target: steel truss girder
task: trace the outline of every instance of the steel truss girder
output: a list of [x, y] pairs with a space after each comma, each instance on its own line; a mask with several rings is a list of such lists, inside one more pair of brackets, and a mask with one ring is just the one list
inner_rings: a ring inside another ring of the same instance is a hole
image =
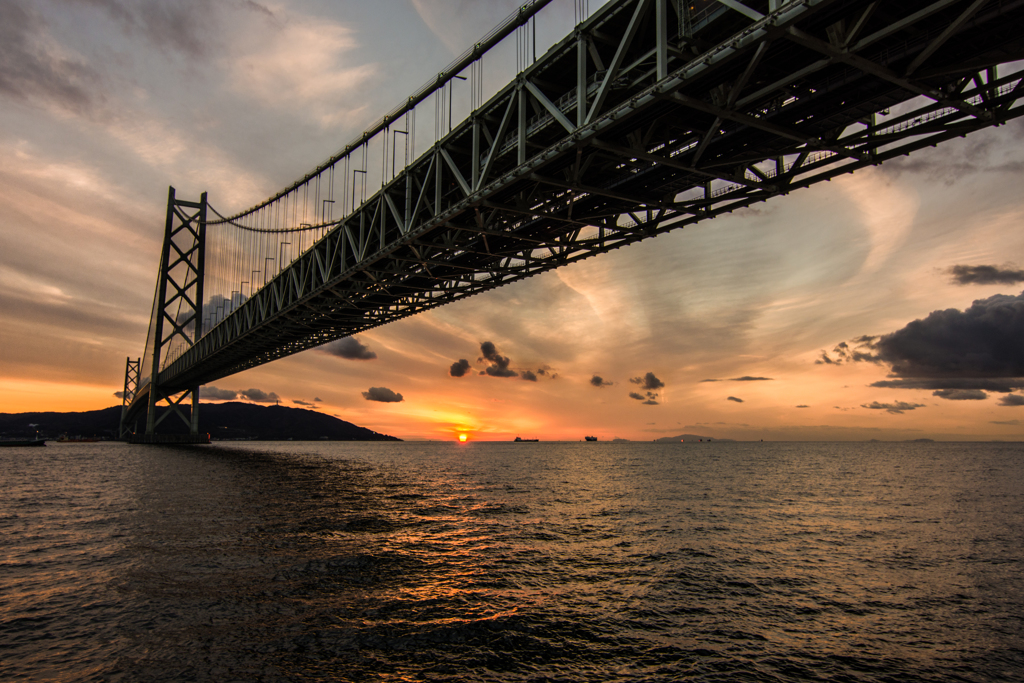
[[[182, 390], [670, 230], [680, 228], [1022, 115], [1020, 78], [977, 71], [1024, 55], [1024, 40], [1005, 27], [1024, 23], [1024, 3], [1007, 0], [913, 0], [884, 6], [865, 0], [796, 0], [786, 3], [748, 0], [717, 12], [710, 2], [687, 4], [708, 10], [697, 19], [658, 0], [618, 0], [607, 5], [352, 213], [336, 223], [333, 230], [160, 373], [161, 387]], [[906, 116], [880, 120], [878, 113], [923, 94]], [[703, 52], [691, 49], [703, 43], [715, 46]]]

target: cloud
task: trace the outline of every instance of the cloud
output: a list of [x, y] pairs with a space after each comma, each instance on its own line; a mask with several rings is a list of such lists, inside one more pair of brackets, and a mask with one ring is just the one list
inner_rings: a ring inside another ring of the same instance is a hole
[[737, 397], [731, 396], [729, 396], [726, 400], [731, 401], [739, 403], [744, 403], [743, 399]]
[[316, 407], [315, 403], [308, 402], [303, 400], [293, 399], [293, 404], [309, 407]]
[[589, 381], [590, 384], [595, 387], [600, 388], [613, 385], [613, 382], [606, 381], [600, 376], [595, 374]]
[[5, 0], [0, 6], [3, 19], [0, 23], [0, 95], [27, 102], [36, 102], [53, 105], [76, 114], [87, 113], [95, 107], [100, 76], [92, 67], [60, 52], [56, 46], [47, 46], [45, 26], [30, 4], [11, 0]]
[[256, 388], [251, 388], [249, 389], [238, 392], [238, 396], [253, 402], [266, 403], [279, 401], [279, 396], [273, 392], [268, 393]]
[[314, 402], [321, 403], [323, 402], [323, 399], [318, 397], [315, 397], [313, 400]]
[[373, 360], [377, 358], [377, 354], [356, 339], [356, 337], [346, 337], [319, 347], [319, 350], [337, 357], [350, 360]]
[[653, 399], [650, 399], [643, 401], [642, 405], [659, 405], [659, 402]]
[[396, 393], [385, 387], [372, 387], [367, 391], [361, 393], [365, 400], [387, 403], [395, 403], [404, 401], [402, 394]]
[[533, 372], [529, 370], [524, 370], [521, 375], [522, 379], [528, 381], [537, 382], [537, 375]]
[[629, 397], [636, 400], [643, 401], [645, 400], [645, 396], [642, 394], [635, 392], [629, 392]]
[[870, 387], [886, 388], [936, 390], [945, 389], [975, 389], [998, 393], [1011, 393], [1017, 389], [1024, 388], [1024, 378], [991, 379], [983, 378], [955, 378], [921, 379], [903, 379], [883, 380], [872, 383]]
[[854, 348], [844, 341], [833, 349], [835, 360], [824, 352], [818, 363], [833, 364], [864, 361], [889, 364], [891, 379], [873, 384], [880, 387], [942, 390], [949, 389], [1007, 392], [1024, 385], [1024, 345], [1020, 341], [1024, 336], [1024, 293], [1017, 295], [995, 295], [986, 299], [975, 300], [964, 312], [956, 309], [936, 310], [923, 319], [914, 320], [901, 329], [880, 337], [864, 336], [853, 340]]
[[504, 378], [515, 377], [520, 374], [514, 370], [508, 369], [511, 361], [508, 357], [501, 356], [493, 343], [489, 341], [481, 342], [481, 361], [486, 360], [491, 364], [480, 374], [486, 374], [490, 376]]
[[885, 410], [892, 414], [902, 414], [907, 411], [926, 406], [923, 404], [908, 403], [900, 401], [893, 403], [882, 403], [875, 401], [869, 404], [862, 404], [860, 407], [873, 410]]
[[764, 377], [742, 376], [744, 377], [733, 378], [729, 381], [743, 382], [758, 381], [772, 381], [774, 378]]
[[[200, 397], [209, 400], [235, 400], [238, 396], [237, 392], [229, 390], [221, 389], [211, 385], [200, 387]], [[274, 394], [274, 399], [278, 398]], [[258, 399], [249, 399], [253, 401]], [[249, 390], [252, 391], [260, 391], [258, 390]]]
[[452, 363], [449, 370], [449, 375], [456, 378], [465, 376], [471, 367], [469, 361], [465, 359], [460, 359], [456, 362]]
[[797, 408], [809, 408], [809, 406], [807, 405], [802, 404], [800, 405], [794, 406]]
[[1009, 420], [1007, 421], [991, 421], [990, 424], [1004, 425], [1013, 426], [1019, 426], [1024, 425], [1024, 421], [1018, 420]]
[[1001, 398], [999, 402], [1000, 406], [1015, 407], [1024, 406], [1024, 395], [1015, 394], [1011, 394]]
[[117, 398], [122, 399], [124, 398], [124, 392], [122, 391], [115, 391], [114, 393], [113, 391], [113, 396]]
[[642, 377], [635, 377], [629, 380], [631, 383], [639, 385], [646, 390], [651, 391], [662, 388], [666, 385], [652, 373], [654, 372], [649, 372]]
[[984, 391], [973, 389], [942, 389], [933, 392], [933, 396], [949, 400], [961, 401], [964, 400], [985, 400], [988, 396]]
[[958, 285], [977, 284], [1015, 284], [1024, 282], [1024, 270], [1017, 269], [1011, 263], [1000, 267], [993, 265], [980, 265], [976, 266], [962, 265], [953, 265], [948, 271], [953, 277], [953, 281]]
[[718, 379], [704, 379], [699, 382], [700, 383], [706, 383], [719, 382], [723, 380]]

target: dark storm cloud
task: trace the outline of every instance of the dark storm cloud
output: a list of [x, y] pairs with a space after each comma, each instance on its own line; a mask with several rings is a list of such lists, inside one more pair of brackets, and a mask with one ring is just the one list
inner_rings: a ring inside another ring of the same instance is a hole
[[530, 370], [526, 370], [521, 373], [522, 379], [528, 381], [537, 382], [537, 375]]
[[354, 337], [345, 337], [320, 347], [321, 351], [340, 358], [352, 360], [372, 360], [377, 358], [377, 354], [360, 342]]
[[954, 265], [948, 271], [953, 277], [954, 282], [961, 285], [974, 284], [1015, 284], [1024, 282], [1024, 270], [1016, 269], [1011, 263], [1000, 267], [993, 265], [980, 265], [976, 266], [962, 265]]
[[465, 376], [471, 367], [469, 361], [465, 359], [460, 359], [450, 365], [449, 373], [451, 377], [456, 377], [456, 378]]
[[601, 376], [594, 374], [589, 382], [592, 386], [600, 388], [614, 384], [613, 382], [605, 381]]
[[210, 400], [235, 400], [237, 397], [237, 392], [229, 390], [221, 389], [211, 385], [201, 387], [199, 392], [201, 397], [202, 398]]
[[966, 400], [985, 400], [988, 396], [984, 391], [973, 389], [942, 389], [933, 392], [933, 396], [949, 400], [959, 401]]
[[744, 377], [733, 378], [729, 381], [741, 382], [760, 381], [772, 381], [773, 378], [764, 377], [742, 376]]
[[995, 295], [986, 299], [975, 300], [967, 310], [948, 309], [934, 311], [923, 319], [914, 320], [901, 329], [877, 338], [868, 336], [853, 340], [854, 347], [843, 341], [833, 349], [834, 358], [823, 352], [819, 364], [840, 364], [844, 362], [871, 362], [888, 364], [891, 369], [890, 379], [872, 386], [939, 390], [954, 389], [1006, 392], [1021, 386], [1024, 380], [1024, 293], [1018, 295]]
[[893, 374], [905, 378], [971, 377], [1024, 377], [1024, 294], [1018, 296], [998, 295], [976, 301], [966, 310], [949, 309], [931, 312], [924, 320], [915, 320], [902, 329], [880, 338], [874, 345], [880, 360], [891, 365]]
[[513, 370], [509, 369], [510, 359], [500, 355], [495, 345], [489, 341], [481, 342], [481, 361], [487, 360], [490, 364], [482, 374], [486, 374], [493, 377], [499, 377], [503, 378], [516, 377], [519, 373]]
[[892, 414], [902, 414], [906, 411], [910, 411], [921, 407], [925, 407], [924, 404], [909, 403], [900, 401], [892, 403], [882, 403], [875, 401], [869, 404], [862, 404], [861, 407], [872, 410], [884, 410]]
[[636, 377], [629, 380], [632, 383], [640, 386], [646, 390], [651, 391], [662, 388], [666, 385], [652, 373], [654, 372], [648, 372], [642, 377]]
[[1024, 406], [1024, 395], [1015, 394], [1011, 394], [1002, 397], [999, 402], [999, 405], [1009, 407], [1015, 407]]
[[82, 62], [49, 54], [45, 46], [45, 25], [30, 3], [17, 0], [0, 0], [0, 94], [27, 102], [40, 101], [53, 104], [77, 114], [86, 113], [95, 106], [100, 76], [92, 67]]
[[731, 396], [729, 396], [726, 400], [731, 401], [739, 403], [744, 403], [743, 399], [737, 397]]
[[385, 387], [372, 387], [367, 391], [362, 393], [364, 400], [388, 403], [395, 403], [404, 401], [402, 394], [393, 391]]
[[253, 402], [259, 402], [263, 403], [276, 402], [279, 400], [279, 396], [273, 392], [268, 393], [256, 388], [251, 388], [249, 389], [238, 392], [239, 397], [246, 399]]

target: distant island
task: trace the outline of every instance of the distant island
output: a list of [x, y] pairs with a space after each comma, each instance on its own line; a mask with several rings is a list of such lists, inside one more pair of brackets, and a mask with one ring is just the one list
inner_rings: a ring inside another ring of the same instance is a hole
[[692, 434], [682, 434], [677, 436], [662, 437], [654, 440], [659, 443], [686, 442], [706, 442], [710, 441], [731, 442], [736, 441], [732, 439], [719, 438]]
[[[274, 405], [264, 406], [239, 402], [217, 403], [202, 403], [199, 413], [199, 432], [210, 434], [213, 440], [316, 440], [342, 441], [402, 441], [396, 437], [378, 433], [343, 420], [311, 410]], [[63, 434], [72, 436], [116, 438], [122, 407], [117, 406], [95, 411], [65, 413], [49, 412], [25, 413], [0, 413], [0, 438], [32, 438], [38, 431], [39, 436], [54, 439]], [[187, 433], [186, 424], [171, 414], [160, 426], [161, 433]], [[144, 429], [144, 421], [140, 421], [139, 428]]]

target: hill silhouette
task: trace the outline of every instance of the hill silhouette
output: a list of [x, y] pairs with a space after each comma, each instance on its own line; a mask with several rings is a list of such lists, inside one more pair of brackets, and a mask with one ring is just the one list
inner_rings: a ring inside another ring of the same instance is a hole
[[[199, 432], [210, 434], [213, 439], [389, 441], [401, 441], [395, 437], [381, 434], [340, 419], [311, 410], [281, 406], [265, 406], [238, 402], [220, 403], [203, 403], [199, 412]], [[61, 435], [115, 438], [120, 420], [121, 406], [94, 411], [62, 413], [48, 412], [0, 414], [0, 436], [26, 438], [34, 436], [38, 430], [40, 437], [55, 438]], [[174, 415], [169, 415], [160, 425], [159, 432], [171, 434], [183, 434], [188, 432], [186, 425]], [[139, 428], [144, 429], [144, 417], [139, 423]], [[158, 409], [159, 417], [165, 409]]]

